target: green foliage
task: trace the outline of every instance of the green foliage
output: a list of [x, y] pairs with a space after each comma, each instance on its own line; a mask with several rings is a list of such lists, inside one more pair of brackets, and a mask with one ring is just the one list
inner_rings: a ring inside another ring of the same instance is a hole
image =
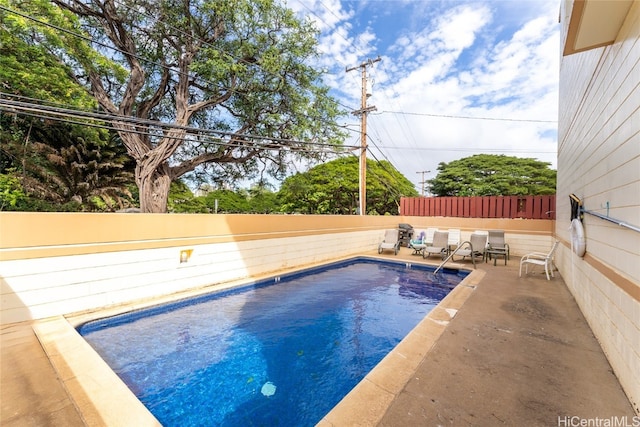
[[[282, 211], [290, 213], [323, 214], [334, 214], [351, 215], [357, 212], [359, 192], [359, 160], [355, 157], [348, 157], [339, 159], [319, 165], [304, 173], [299, 173], [286, 179], [283, 183], [279, 192], [279, 196], [282, 203]], [[376, 162], [369, 160], [367, 164], [367, 213], [376, 215], [397, 214], [400, 196], [418, 196], [410, 181], [403, 176], [387, 161]]]
[[261, 214], [275, 213], [279, 212], [280, 204], [278, 194], [271, 191], [264, 186], [259, 185], [251, 188], [248, 192], [248, 197], [250, 208], [250, 212], [255, 213], [263, 213]]
[[0, 211], [5, 210], [13, 210], [21, 203], [26, 200], [26, 196], [20, 183], [19, 179], [11, 175], [0, 174]]
[[[22, 69], [26, 79], [22, 86], [30, 91], [38, 91], [37, 99], [49, 100], [84, 108], [95, 108], [97, 103], [80, 84], [73, 87], [66, 84], [71, 79], [77, 79], [73, 72], [84, 66], [104, 74], [108, 74], [115, 80], [124, 81], [128, 71], [111, 59], [94, 49], [88, 40], [90, 36], [83, 31], [81, 21], [72, 13], [61, 9], [49, 0], [33, 0], [17, 2], [10, 0], [0, 0], [0, 4], [6, 8], [0, 11], [0, 17], [3, 23], [0, 33], [5, 31], [11, 35], [10, 42], [3, 47], [18, 54], [6, 56], [9, 64], [14, 57], [20, 59], [21, 64], [12, 64], [9, 70]], [[20, 13], [12, 13], [13, 9]]]
[[21, 183], [21, 177], [12, 170], [6, 170], [7, 173], [0, 174], [0, 210], [13, 211], [51, 212], [58, 211], [78, 211], [81, 207], [75, 203], [69, 203], [61, 205], [57, 205], [44, 200], [39, 199], [26, 193]]
[[[66, 124], [53, 120], [37, 119], [11, 114], [4, 111], [0, 114], [0, 174], [15, 170], [14, 178], [19, 179], [26, 198], [12, 207], [17, 210], [58, 211], [111, 211], [132, 205], [129, 187], [133, 182], [133, 165], [120, 141], [112, 136], [108, 130], [87, 126]], [[61, 46], [71, 43], [91, 57], [86, 45], [81, 49], [82, 40], [44, 25], [37, 31], [33, 21], [2, 9], [0, 13], [0, 82], [3, 91], [17, 96], [20, 101], [46, 101], [66, 108], [95, 109], [98, 104], [74, 76], [72, 64], [66, 64], [57, 57]], [[5, 0], [0, 0], [0, 5], [12, 10], [19, 7], [27, 14], [56, 25], [60, 24], [73, 31], [79, 30], [72, 14], [66, 14], [47, 0], [34, 0], [18, 3]]]
[[192, 191], [182, 181], [178, 180], [171, 183], [168, 201], [168, 211], [172, 213], [209, 213], [208, 209], [203, 199], [194, 197]]
[[171, 190], [169, 196], [169, 211], [177, 213], [218, 213], [222, 214], [237, 213], [277, 213], [279, 207], [277, 194], [269, 190], [263, 186], [256, 186], [249, 190], [240, 190], [236, 191], [228, 190], [213, 190], [204, 186], [207, 191], [206, 195], [197, 197], [193, 195], [192, 191], [181, 181], [179, 180], [171, 184]]
[[0, 156], [3, 160], [0, 164], [0, 174], [11, 170], [20, 171], [13, 175], [19, 179], [29, 201], [21, 205], [21, 210], [100, 211], [112, 211], [131, 206], [133, 202], [129, 187], [133, 183], [132, 163], [116, 140], [110, 140], [107, 132], [98, 132], [78, 126], [40, 120], [24, 119], [0, 113]]
[[204, 197], [207, 206], [211, 212], [215, 212], [215, 206], [216, 200], [218, 201], [217, 208], [217, 213], [246, 213], [250, 212], [250, 205], [246, 194], [243, 194], [229, 190], [216, 190], [211, 192]]
[[550, 164], [529, 158], [521, 158], [502, 155], [496, 155], [480, 154], [447, 163], [441, 162], [438, 167], [438, 175], [433, 179], [428, 181], [432, 193], [437, 196], [477, 196], [500, 195], [506, 196], [515, 195], [547, 195], [556, 193], [556, 171], [549, 168]]
[[[39, 100], [49, 101], [85, 109], [95, 109], [97, 104], [84, 87], [78, 84], [74, 78], [72, 68], [59, 60], [54, 54], [64, 42], [65, 34], [50, 27], [41, 27], [42, 33], [36, 33], [33, 21], [16, 14], [1, 10], [0, 15], [3, 23], [0, 27], [0, 82], [3, 87], [2, 91]], [[60, 24], [63, 20], [61, 10], [45, 0], [33, 0], [18, 3], [7, 0], [0, 0], [1, 5], [13, 11], [19, 5], [24, 13], [50, 22], [55, 25]], [[41, 38], [45, 39], [47, 43], [42, 43]], [[43, 12], [49, 16], [42, 16]]]

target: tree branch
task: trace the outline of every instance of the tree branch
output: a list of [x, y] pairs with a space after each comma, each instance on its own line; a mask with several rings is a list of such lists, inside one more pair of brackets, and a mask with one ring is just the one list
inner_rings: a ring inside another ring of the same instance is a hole
[[175, 166], [171, 167], [172, 175], [174, 178], [178, 178], [188, 172], [192, 171], [199, 165], [212, 162], [219, 163], [243, 163], [252, 158], [256, 157], [259, 150], [252, 150], [240, 157], [234, 157], [232, 154], [232, 150], [228, 150], [223, 153], [204, 153], [200, 155], [184, 161]]
[[192, 104], [189, 108], [191, 114], [202, 110], [210, 107], [218, 105], [230, 99], [234, 92], [235, 88], [237, 85], [237, 77], [233, 76], [231, 80], [231, 87], [223, 94], [215, 98], [211, 98]]
[[[168, 67], [165, 66], [163, 69], [162, 76], [157, 88], [153, 96], [149, 99], [140, 102], [137, 112], [137, 117], [145, 119], [149, 118], [149, 114], [152, 109], [159, 104], [168, 92], [169, 88], [170, 75]], [[166, 65], [164, 61], [162, 65]]]

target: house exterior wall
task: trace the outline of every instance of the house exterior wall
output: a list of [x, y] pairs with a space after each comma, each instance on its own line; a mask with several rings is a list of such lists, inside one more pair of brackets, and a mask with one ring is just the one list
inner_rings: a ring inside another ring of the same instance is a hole
[[[583, 215], [587, 251], [583, 259], [571, 252], [570, 218], [571, 214], [569, 195], [573, 193], [583, 201], [584, 208], [635, 226], [640, 226], [640, 2], [634, 1], [614, 44], [563, 57], [560, 68], [560, 87], [556, 234], [564, 244], [559, 251], [557, 259], [558, 268], [600, 343], [629, 398], [637, 412], [640, 404], [640, 233], [588, 214]], [[572, 4], [566, 2], [560, 16], [565, 38]]]
[[431, 227], [460, 229], [464, 241], [475, 229], [503, 229], [513, 255], [527, 251], [548, 250], [552, 243], [553, 221], [516, 220], [374, 216], [194, 215], [34, 213], [0, 212], [0, 319], [2, 324], [134, 303], [144, 304], [159, 297], [211, 286], [225, 286], [230, 282], [312, 265], [350, 256], [375, 253], [385, 229], [398, 227], [398, 223], [410, 223], [415, 229]]

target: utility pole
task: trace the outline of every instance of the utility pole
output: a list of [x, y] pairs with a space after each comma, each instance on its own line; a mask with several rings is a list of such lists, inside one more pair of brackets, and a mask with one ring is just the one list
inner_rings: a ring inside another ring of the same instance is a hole
[[425, 170], [427, 171], [420, 171], [416, 173], [421, 174], [422, 174], [422, 178], [420, 182], [419, 182], [421, 185], [421, 193], [424, 198], [425, 192], [425, 185], [424, 185], [426, 182], [424, 178], [425, 174], [432, 172], [429, 170]]
[[381, 58], [379, 57], [373, 60], [369, 59], [357, 66], [349, 68], [346, 68], [346, 73], [357, 69], [361, 69], [362, 82], [361, 109], [352, 112], [352, 114], [361, 116], [361, 139], [359, 169], [359, 215], [366, 215], [366, 151], [367, 147], [366, 136], [366, 121], [367, 113], [376, 110], [376, 106], [367, 106], [367, 98], [371, 95], [367, 93], [367, 79], [366, 68], [381, 60]]

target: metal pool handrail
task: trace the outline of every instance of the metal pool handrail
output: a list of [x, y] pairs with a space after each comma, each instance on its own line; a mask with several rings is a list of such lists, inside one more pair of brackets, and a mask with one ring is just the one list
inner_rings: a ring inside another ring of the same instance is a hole
[[433, 274], [435, 275], [444, 265], [447, 261], [449, 261], [457, 252], [457, 251], [463, 247], [465, 243], [468, 243], [470, 247], [472, 252], [471, 257], [473, 264], [475, 270], [476, 268], [475, 258], [473, 255], [473, 247], [470, 241], [465, 241], [458, 245], [455, 249], [436, 269]]

